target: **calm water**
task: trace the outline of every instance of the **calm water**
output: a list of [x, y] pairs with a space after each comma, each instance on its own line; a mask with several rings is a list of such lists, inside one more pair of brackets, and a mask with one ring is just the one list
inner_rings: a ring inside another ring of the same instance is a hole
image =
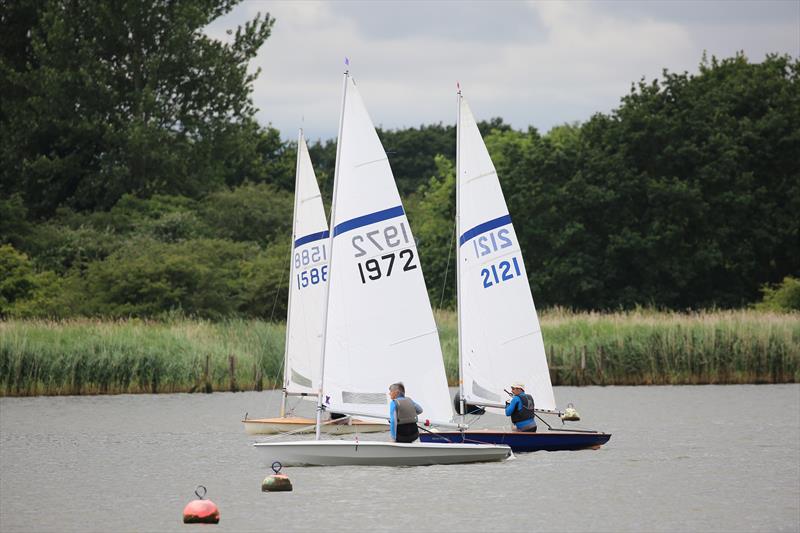
[[[610, 443], [598, 451], [524, 453], [506, 463], [402, 468], [376, 467], [285, 468], [295, 487], [292, 493], [261, 493], [260, 482], [269, 473], [267, 456], [253, 448], [239, 421], [246, 411], [255, 416], [277, 411], [277, 393], [0, 399], [0, 531], [189, 531], [209, 527], [221, 531], [395, 530], [526, 531], [800, 531], [800, 385], [775, 386], [744, 386], [556, 388], [557, 403], [574, 402], [584, 419], [579, 425], [614, 433]], [[182, 525], [181, 513], [198, 483], [209, 487], [208, 495], [221, 509], [219, 526]], [[503, 419], [486, 417], [481, 425], [503, 424]]]

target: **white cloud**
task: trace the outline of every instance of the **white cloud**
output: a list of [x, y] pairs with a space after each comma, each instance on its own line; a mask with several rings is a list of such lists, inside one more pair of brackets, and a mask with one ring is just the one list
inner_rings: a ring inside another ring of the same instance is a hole
[[479, 120], [499, 116], [519, 129], [534, 124], [541, 132], [566, 121], [587, 120], [594, 112], [609, 112], [642, 76], [650, 79], [660, 76], [662, 69], [695, 71], [704, 50], [724, 58], [743, 48], [752, 60], [759, 60], [769, 51], [798, 55], [800, 11], [784, 2], [704, 2], [699, 10], [697, 2], [431, 2], [272, 2], [246, 2], [208, 28], [210, 36], [225, 37], [224, 31], [266, 10], [277, 19], [272, 34], [253, 63], [262, 69], [253, 96], [261, 123], [271, 122], [288, 139], [303, 125], [309, 139], [336, 137], [344, 56], [350, 56], [352, 71], [375, 123], [390, 128], [455, 121], [455, 83], [460, 80]]

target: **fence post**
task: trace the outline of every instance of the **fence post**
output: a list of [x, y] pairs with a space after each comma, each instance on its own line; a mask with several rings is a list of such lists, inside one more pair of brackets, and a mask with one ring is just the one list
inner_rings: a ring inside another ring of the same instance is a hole
[[598, 361], [599, 369], [599, 376], [601, 385], [605, 385], [604, 372], [604, 358], [603, 347], [599, 345], [598, 349], [599, 355], [599, 363]]
[[210, 379], [210, 354], [207, 353], [206, 358], [204, 372], [204, 393], [211, 393], [213, 390], [212, 385]]
[[585, 377], [586, 361], [586, 357], [587, 347], [584, 345], [581, 350], [580, 382], [579, 385], [584, 386], [586, 381]]
[[263, 390], [263, 380], [262, 371], [260, 365], [258, 365], [258, 361], [254, 361], [254, 390], [260, 392]]
[[230, 384], [230, 392], [237, 392], [238, 388], [236, 380], [235, 370], [235, 366], [236, 358], [232, 353], [229, 357]]
[[547, 353], [548, 367], [550, 375], [552, 385], [556, 386], [560, 385], [559, 378], [559, 374], [558, 369], [553, 366], [553, 361], [556, 359], [554, 354], [555, 346], [551, 345], [550, 349]]

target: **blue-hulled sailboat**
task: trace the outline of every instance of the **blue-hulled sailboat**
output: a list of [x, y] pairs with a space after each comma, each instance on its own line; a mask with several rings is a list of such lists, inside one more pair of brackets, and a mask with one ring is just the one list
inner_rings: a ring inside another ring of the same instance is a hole
[[[569, 420], [556, 407], [541, 331], [526, 272], [521, 250], [495, 169], [470, 109], [459, 88], [458, 95], [456, 206], [456, 221], [459, 238], [457, 244], [457, 285], [460, 383], [457, 410], [462, 414], [474, 405], [501, 413], [508, 396], [506, 390], [512, 382], [521, 380], [526, 384], [525, 391], [533, 396], [538, 414], [551, 414]], [[525, 433], [506, 430], [475, 430], [422, 433], [422, 442], [453, 442], [507, 444], [516, 452], [596, 448], [609, 441], [611, 434], [596, 431], [574, 430], [544, 431]]]

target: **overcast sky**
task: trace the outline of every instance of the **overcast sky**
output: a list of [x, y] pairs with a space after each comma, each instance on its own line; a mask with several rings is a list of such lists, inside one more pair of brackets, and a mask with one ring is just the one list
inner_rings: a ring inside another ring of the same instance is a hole
[[499, 116], [519, 130], [532, 125], [544, 133], [557, 124], [586, 120], [594, 113], [612, 111], [635, 80], [657, 78], [665, 67], [673, 72], [696, 72], [704, 50], [723, 59], [742, 49], [751, 61], [761, 61], [770, 51], [800, 57], [800, 0], [726, 1], [494, 1], [261, 1], [247, 0], [207, 28], [208, 35], [229, 40], [225, 30], [234, 29], [260, 11], [277, 19], [272, 32], [252, 65], [262, 68], [253, 93], [260, 123], [278, 128], [285, 139], [294, 138], [301, 124], [310, 140], [335, 138], [337, 131], [345, 56], [350, 57], [350, 69], [375, 124], [387, 128], [417, 127], [422, 124], [455, 123], [455, 84], [458, 80], [478, 120]]

